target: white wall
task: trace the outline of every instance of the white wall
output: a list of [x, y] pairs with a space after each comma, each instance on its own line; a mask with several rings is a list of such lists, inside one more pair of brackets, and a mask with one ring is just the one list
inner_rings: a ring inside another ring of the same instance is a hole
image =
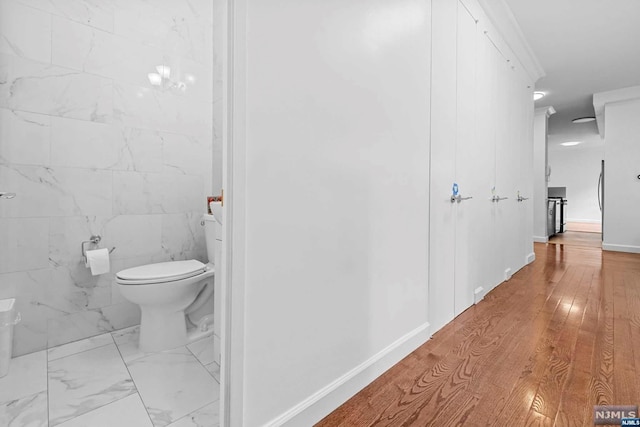
[[533, 207], [533, 235], [534, 241], [541, 242], [548, 242], [547, 219], [546, 211], [547, 209], [547, 179], [548, 151], [547, 146], [548, 124], [548, 117], [555, 112], [552, 108], [546, 107], [536, 109], [535, 113], [533, 133], [533, 184], [534, 188]]
[[639, 225], [640, 199], [640, 145], [640, 98], [626, 101], [606, 103], [604, 112], [605, 132], [605, 214], [603, 228], [603, 249], [612, 250], [640, 253], [640, 229]]
[[565, 208], [567, 221], [580, 222], [601, 223], [601, 215], [598, 202], [598, 179], [601, 169], [601, 162], [604, 158], [604, 145], [587, 147], [575, 146], [566, 147], [562, 146], [556, 146], [549, 149], [549, 164], [552, 170], [548, 187], [566, 187], [568, 204]]
[[[244, 194], [242, 205], [234, 205], [234, 234], [247, 236], [234, 247], [233, 264], [243, 264], [244, 314], [244, 335], [243, 359], [244, 425], [279, 424], [291, 419], [293, 424], [310, 425], [428, 338], [427, 298], [429, 147], [430, 2], [415, 0], [396, 1], [368, 0], [358, 2], [299, 0], [247, 0], [236, 3], [236, 11], [248, 10], [236, 17], [237, 28], [242, 29], [246, 16], [247, 33], [236, 38], [236, 67], [236, 80], [236, 102], [245, 103], [242, 117], [236, 116], [234, 150], [247, 156], [234, 156], [234, 174], [246, 164], [246, 174], [240, 173], [242, 182], [235, 182], [234, 194]], [[319, 410], [312, 408], [295, 417], [295, 413], [321, 397], [328, 393]], [[331, 393], [343, 379], [348, 393], [333, 398]]]
[[[212, 77], [221, 71], [212, 43], [213, 15], [210, 2], [149, 2], [138, 0], [99, 2], [36, 2], [20, 0], [0, 0], [0, 174], [1, 190], [19, 193], [15, 199], [0, 202], [0, 298], [16, 297], [23, 321], [16, 326], [14, 355], [23, 354], [139, 323], [139, 307], [123, 299], [114, 285], [113, 274], [126, 267], [170, 259], [205, 258], [204, 235], [199, 222], [206, 205], [205, 196], [211, 194], [212, 168], [212, 146], [220, 146], [219, 131], [213, 129], [212, 103], [214, 99]], [[93, 277], [81, 262], [80, 243], [94, 234], [101, 234], [103, 247], [114, 247], [110, 274]], [[186, 81], [185, 89], [151, 86], [147, 77], [160, 64], [170, 65], [173, 82]]]

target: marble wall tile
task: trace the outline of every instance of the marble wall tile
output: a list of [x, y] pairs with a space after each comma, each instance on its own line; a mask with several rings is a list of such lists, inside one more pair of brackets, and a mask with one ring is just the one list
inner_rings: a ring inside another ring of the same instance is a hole
[[149, 256], [160, 253], [162, 249], [161, 240], [161, 227], [162, 219], [160, 215], [122, 215], [116, 217], [108, 223], [105, 229], [105, 235], [109, 236], [110, 247], [115, 246], [116, 250], [112, 254], [111, 259], [118, 259], [134, 257]]
[[51, 19], [50, 15], [40, 10], [29, 7], [12, 0], [2, 0], [0, 4], [0, 53], [15, 55], [46, 63], [51, 62]]
[[105, 122], [111, 117], [113, 108], [113, 86], [112, 81], [101, 77], [64, 68], [41, 63], [9, 55], [0, 55], [0, 106], [13, 109], [92, 121]]
[[119, 127], [117, 130], [117, 135], [114, 140], [117, 156], [117, 161], [112, 169], [117, 170], [126, 170], [142, 172], [161, 172], [163, 169], [163, 138], [161, 133], [156, 131], [144, 129], [128, 127]]
[[70, 168], [56, 168], [53, 172], [59, 186], [56, 190], [58, 202], [58, 211], [62, 215], [111, 215], [112, 185], [112, 173], [108, 171]]
[[138, 305], [127, 301], [126, 302], [115, 304], [105, 307], [101, 310], [103, 317], [107, 320], [114, 330], [118, 330], [141, 324], [140, 323], [140, 319], [141, 313]]
[[202, 175], [211, 169], [211, 139], [206, 137], [190, 136], [178, 134], [163, 133], [163, 155], [164, 171], [170, 173], [178, 173], [187, 175]]
[[22, 319], [14, 328], [13, 357], [18, 356], [40, 350], [45, 349], [47, 344], [47, 320], [50, 315], [55, 315], [52, 309], [44, 305], [44, 292], [41, 285], [41, 279], [46, 276], [41, 274], [47, 270], [34, 270], [34, 271], [14, 273], [0, 274], [0, 299], [11, 298], [16, 298], [15, 310], [21, 314]]
[[[111, 248], [109, 244], [109, 237], [105, 233], [106, 224], [114, 217], [102, 216], [68, 216], [64, 217], [50, 217], [49, 240], [49, 259], [51, 266], [58, 268], [66, 267], [73, 271], [77, 268], [83, 271], [71, 275], [74, 281], [81, 284], [91, 283], [97, 285], [103, 276], [91, 276], [88, 269], [84, 265], [81, 250], [81, 242], [89, 240], [92, 235], [101, 236], [102, 240], [96, 245], [88, 243], [84, 247], [89, 250], [105, 247]], [[102, 283], [106, 287], [109, 283]]]
[[114, 191], [113, 206], [113, 214], [118, 215], [164, 213], [163, 203], [164, 183], [162, 175], [158, 173], [146, 173], [123, 171], [113, 171], [113, 187]]
[[208, 102], [200, 102], [169, 90], [165, 91], [148, 87], [128, 85], [117, 82], [114, 84], [113, 99], [113, 106], [114, 120], [126, 126], [144, 128], [189, 135], [205, 135], [211, 132], [211, 126], [212, 104]]
[[59, 267], [50, 269], [50, 278], [44, 292], [47, 305], [62, 313], [70, 314], [92, 309], [98, 309], [106, 307], [111, 304], [111, 282], [107, 283], [106, 286], [96, 286], [96, 283], [88, 282], [78, 283], [75, 279], [68, 268]]
[[107, 31], [113, 32], [114, 12], [114, 5], [112, 1], [80, 0], [16, 0], [22, 3], [57, 16], [62, 16], [73, 21], [84, 24]]
[[4, 273], [31, 270], [48, 267], [48, 247], [47, 242], [48, 238], [49, 226], [47, 218], [0, 218], [0, 232], [3, 242], [0, 246], [0, 273]]
[[176, 213], [197, 212], [204, 213], [206, 208], [206, 200], [202, 176], [171, 174], [163, 174], [163, 186], [164, 190], [163, 197], [163, 204], [164, 212], [169, 213]]
[[0, 204], [0, 216], [7, 217], [43, 217], [77, 215], [111, 215], [112, 183], [111, 171], [70, 168], [55, 168], [32, 166], [0, 165], [0, 182], [8, 183], [12, 190], [20, 195], [8, 203]]
[[[114, 274], [121, 269], [154, 262], [193, 258], [206, 261], [203, 232], [199, 224], [200, 213], [206, 209], [205, 196], [210, 195], [212, 142], [220, 141], [220, 129], [213, 131], [213, 93], [215, 84], [221, 94], [221, 77], [210, 78], [213, 72], [223, 73], [219, 62], [214, 70], [213, 28], [212, 5], [208, 0], [176, 0], [168, 3], [148, 0], [0, 0], [0, 41], [0, 181], [20, 197], [0, 206], [0, 231], [9, 237], [11, 253], [0, 253], [0, 296], [17, 297], [23, 320], [16, 328], [15, 355], [81, 339], [139, 323], [139, 307], [123, 299], [114, 283]], [[114, 247], [111, 273], [93, 277], [82, 263], [79, 245], [93, 234], [102, 235], [101, 247]], [[162, 63], [171, 67], [171, 80], [184, 82], [184, 91], [168, 85], [152, 89], [146, 76]], [[7, 24], [7, 15], [15, 22]]]
[[211, 30], [211, 20], [210, 16], [202, 17], [196, 12], [191, 4], [183, 1], [174, 2], [169, 6], [159, 7], [160, 3], [138, 2], [134, 3], [123, 0], [114, 0], [116, 5], [114, 27], [114, 32], [129, 39], [135, 40], [146, 45], [162, 48], [165, 52], [193, 59], [208, 66], [211, 56], [212, 35]]
[[0, 165], [0, 180], [6, 188], [11, 188], [11, 191], [17, 193], [18, 197], [12, 199], [10, 203], [0, 203], [0, 217], [10, 218], [37, 217], [48, 217], [53, 209], [58, 207], [53, 205], [55, 204], [54, 190], [56, 182], [51, 169], [47, 167], [36, 166], [6, 165]]
[[[223, 177], [221, 168], [214, 168], [211, 172], [212, 178], [208, 181], [212, 183], [212, 194], [220, 194], [220, 191], [223, 187]], [[222, 165], [223, 159], [223, 155], [222, 150], [214, 149], [212, 155], [213, 160], [213, 164], [218, 165]]]
[[[202, 214], [196, 213], [183, 213], [179, 214], [171, 214], [163, 215], [162, 222], [162, 244], [163, 250], [171, 260], [179, 260], [195, 258], [205, 262], [207, 261], [206, 247], [204, 233], [204, 228], [200, 223], [202, 219]], [[197, 253], [197, 256], [192, 256]]]
[[107, 169], [113, 167], [117, 162], [117, 152], [114, 142], [118, 136], [118, 129], [111, 125], [96, 122], [56, 117], [51, 117], [51, 165], [90, 169]]
[[106, 77], [123, 82], [144, 86], [150, 85], [147, 74], [156, 71], [156, 66], [164, 63], [164, 56], [161, 50], [153, 47], [143, 45], [123, 37], [84, 25], [75, 23], [64, 18], [54, 17], [52, 34], [52, 64]]
[[12, 355], [15, 357], [46, 349], [48, 340], [47, 331], [47, 318], [26, 319], [14, 327], [14, 342]]
[[140, 318], [139, 306], [127, 302], [93, 310], [87, 310], [48, 320], [48, 346], [51, 347], [102, 334], [108, 332], [139, 324]]
[[0, 162], [17, 164], [38, 165], [50, 165], [50, 116], [0, 108]]

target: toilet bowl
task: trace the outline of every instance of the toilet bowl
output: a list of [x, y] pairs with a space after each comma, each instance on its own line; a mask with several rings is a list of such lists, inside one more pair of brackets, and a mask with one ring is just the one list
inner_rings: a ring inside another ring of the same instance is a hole
[[[221, 221], [212, 215], [204, 215], [203, 219], [209, 264], [205, 264], [196, 260], [172, 261], [144, 265], [120, 271], [116, 275], [116, 282], [120, 292], [124, 298], [139, 305], [141, 310], [139, 349], [144, 352], [154, 352], [181, 346], [213, 333], [208, 323], [213, 317], [215, 270], [213, 262], [219, 258], [215, 253], [219, 248], [217, 242], [221, 233]], [[187, 323], [194, 323], [199, 327], [188, 330]]]

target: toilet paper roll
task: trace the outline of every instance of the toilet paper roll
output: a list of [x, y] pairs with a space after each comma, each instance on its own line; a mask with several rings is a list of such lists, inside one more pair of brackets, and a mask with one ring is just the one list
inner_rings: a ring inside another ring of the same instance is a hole
[[101, 248], [103, 249], [91, 250], [86, 251], [87, 263], [87, 267], [91, 268], [91, 272], [94, 276], [107, 273], [110, 271], [110, 267], [109, 252], [107, 248]]

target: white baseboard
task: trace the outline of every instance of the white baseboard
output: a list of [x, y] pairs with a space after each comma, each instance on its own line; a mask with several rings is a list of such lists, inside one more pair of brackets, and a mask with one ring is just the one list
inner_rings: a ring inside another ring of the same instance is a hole
[[326, 386], [266, 424], [266, 426], [273, 427], [283, 426], [292, 427], [302, 426], [307, 427], [315, 424], [386, 371], [428, 340], [430, 336], [430, 326], [428, 322], [411, 331], [342, 376], [336, 379]]
[[534, 252], [533, 252], [528, 255], [527, 254], [526, 261], [526, 265], [530, 264], [535, 261], [536, 257]]
[[533, 236], [533, 240], [534, 242], [543, 243], [548, 243], [548, 236], [543, 236], [545, 237], [539, 236]]
[[640, 253], [640, 246], [624, 245], [620, 245], [603, 243], [602, 245], [602, 249], [608, 251], [626, 252], [629, 253]]

